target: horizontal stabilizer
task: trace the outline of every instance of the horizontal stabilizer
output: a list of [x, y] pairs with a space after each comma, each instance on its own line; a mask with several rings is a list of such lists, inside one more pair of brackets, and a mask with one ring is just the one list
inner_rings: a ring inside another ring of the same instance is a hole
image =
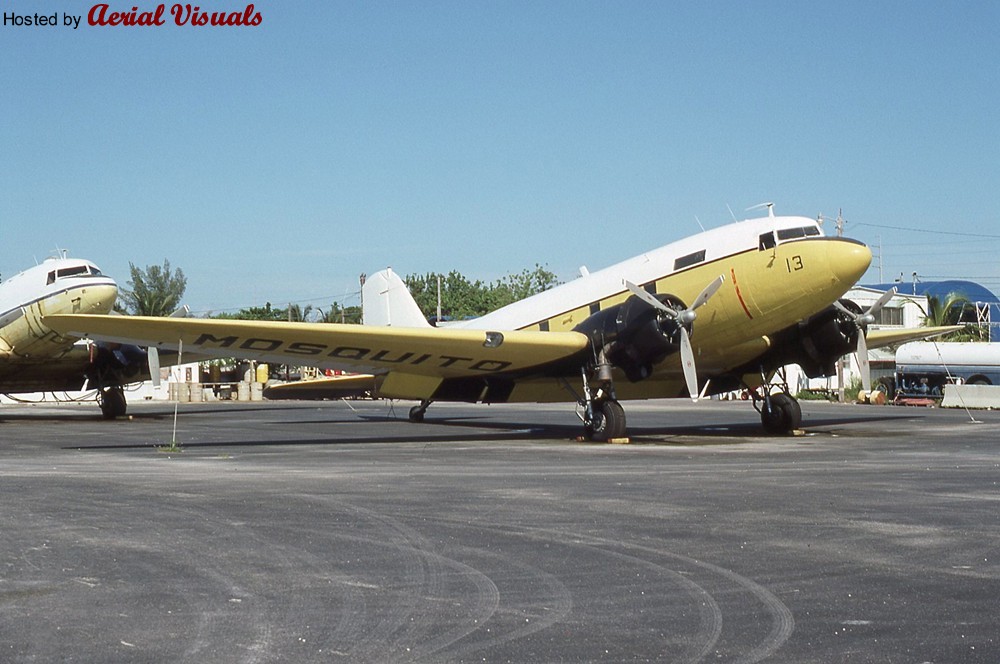
[[270, 385], [263, 390], [263, 396], [267, 399], [309, 400], [338, 399], [364, 396], [375, 392], [375, 377], [370, 374], [350, 374]]

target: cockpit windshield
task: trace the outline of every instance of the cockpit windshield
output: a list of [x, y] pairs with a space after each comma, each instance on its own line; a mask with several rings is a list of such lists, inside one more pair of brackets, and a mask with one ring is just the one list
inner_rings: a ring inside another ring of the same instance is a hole
[[814, 226], [806, 226], [806, 227], [779, 229], [777, 231], [777, 238], [779, 242], [782, 241], [806, 237], [809, 236], [816, 236], [820, 235], [820, 231], [818, 227]]
[[821, 236], [822, 234], [818, 226], [814, 225], [809, 226], [778, 229], [775, 231], [769, 231], [760, 235], [758, 250], [763, 251], [773, 249], [778, 243], [810, 237]]
[[61, 279], [72, 277], [101, 276], [101, 272], [96, 266], [85, 264], [66, 267], [51, 271], [47, 274], [47, 284], [52, 284]]

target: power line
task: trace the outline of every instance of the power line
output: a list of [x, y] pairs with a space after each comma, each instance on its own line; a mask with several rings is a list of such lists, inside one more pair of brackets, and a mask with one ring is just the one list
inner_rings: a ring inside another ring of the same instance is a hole
[[915, 228], [887, 225], [875, 224], [863, 222], [857, 222], [855, 226], [865, 226], [878, 228], [905, 231], [908, 232], [918, 232], [943, 235], [959, 236], [982, 239], [986, 238], [1000, 240], [1000, 235], [967, 233], [952, 231], [944, 231]]

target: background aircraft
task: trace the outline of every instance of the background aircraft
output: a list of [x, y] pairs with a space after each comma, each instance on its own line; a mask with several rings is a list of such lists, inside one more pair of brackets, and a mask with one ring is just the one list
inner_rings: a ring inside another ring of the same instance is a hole
[[[807, 218], [767, 216], [703, 232], [579, 278], [471, 321], [437, 328], [429, 326], [399, 278], [387, 271], [365, 285], [366, 326], [351, 325], [67, 315], [46, 317], [45, 322], [61, 332], [117, 342], [150, 344], [162, 348], [183, 347], [207, 355], [316, 366], [373, 374], [377, 396], [421, 401], [410, 411], [410, 420], [420, 421], [431, 401], [504, 402], [575, 402], [581, 405], [585, 434], [599, 441], [625, 436], [626, 427], [621, 400], [689, 396], [693, 398], [767, 383], [780, 367], [796, 362], [811, 376], [832, 374], [837, 358], [856, 350], [946, 332], [949, 328], [869, 333], [865, 336], [884, 300], [864, 312], [851, 302], [838, 300], [868, 268], [872, 254], [864, 244], [850, 239], [825, 237], [816, 221]], [[755, 403], [766, 431], [778, 433], [798, 428], [802, 411], [787, 389], [777, 394], [763, 393]]]
[[49, 259], [0, 283], [0, 394], [48, 391], [77, 391], [88, 386], [98, 391], [98, 402], [105, 417], [110, 418], [126, 414], [123, 384], [147, 378], [147, 353], [133, 345], [84, 343], [74, 335], [62, 335], [51, 328], [42, 320], [47, 315], [63, 313], [106, 314], [112, 311], [118, 291], [115, 281], [102, 273], [94, 263], [86, 260], [62, 257]]

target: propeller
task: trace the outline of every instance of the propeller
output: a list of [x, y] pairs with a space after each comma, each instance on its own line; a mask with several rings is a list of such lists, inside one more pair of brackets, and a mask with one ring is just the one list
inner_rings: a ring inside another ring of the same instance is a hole
[[873, 304], [865, 311], [859, 314], [849, 310], [838, 301], [834, 303], [835, 308], [848, 315], [859, 330], [856, 354], [862, 381], [862, 389], [866, 392], [871, 392], [871, 373], [866, 338], [867, 327], [875, 322], [877, 313], [895, 296], [897, 289], [894, 287], [887, 291]]
[[151, 345], [147, 349], [147, 357], [150, 375], [153, 386], [158, 388], [161, 384], [160, 362], [157, 348]]
[[678, 311], [666, 305], [647, 291], [626, 280], [624, 282], [627, 289], [650, 306], [676, 320], [679, 324], [681, 365], [687, 388], [692, 401], [698, 401], [699, 397], [698, 384], [694, 353], [687, 327], [691, 325], [697, 317], [696, 310], [702, 306], [715, 294], [725, 281], [724, 274], [720, 276], [705, 287], [688, 308]]

